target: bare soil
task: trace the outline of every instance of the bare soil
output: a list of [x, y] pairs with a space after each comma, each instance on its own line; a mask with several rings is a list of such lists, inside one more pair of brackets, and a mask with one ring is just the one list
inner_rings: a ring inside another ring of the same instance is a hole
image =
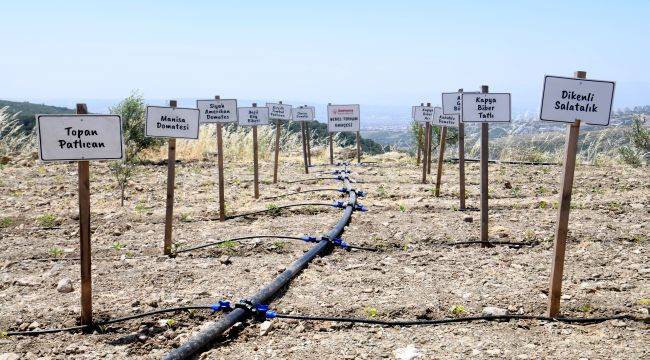
[[[369, 193], [361, 202], [371, 211], [355, 213], [343, 236], [350, 244], [381, 248], [379, 252], [336, 250], [315, 261], [270, 306], [284, 313], [402, 319], [479, 316], [485, 306], [499, 307], [515, 314], [545, 315], [549, 276], [561, 166], [490, 165], [490, 237], [495, 240], [535, 242], [537, 246], [481, 248], [477, 245], [451, 246], [447, 243], [479, 239], [479, 164], [467, 164], [468, 211], [458, 211], [458, 166], [445, 163], [440, 198], [434, 197], [431, 184], [420, 184], [421, 172], [411, 158], [392, 153], [366, 160], [379, 162], [365, 167], [353, 166], [351, 178], [360, 182], [356, 187]], [[125, 206], [120, 208], [119, 193], [105, 163], [91, 163], [93, 306], [95, 319], [106, 319], [168, 307], [211, 304], [221, 299], [236, 301], [252, 295], [312, 246], [299, 241], [266, 239], [205, 249], [169, 258], [162, 256], [166, 171], [165, 165], [138, 166]], [[614, 320], [588, 326], [539, 321], [479, 322], [414, 327], [388, 327], [275, 319], [269, 332], [261, 336], [259, 323], [243, 324], [199, 358], [210, 359], [370, 359], [399, 357], [409, 345], [422, 358], [474, 358], [643, 359], [650, 353], [649, 328], [643, 322]], [[0, 240], [0, 332], [75, 326], [80, 318], [76, 164], [41, 165], [33, 161], [6, 164], [0, 179]], [[563, 286], [562, 315], [574, 317], [626, 314], [647, 318], [650, 294], [649, 236], [650, 192], [647, 169], [611, 165], [577, 167]], [[181, 248], [238, 236], [257, 235], [321, 235], [341, 217], [340, 210], [318, 205], [283, 210], [277, 217], [268, 214], [219, 222], [215, 162], [182, 162], [177, 165], [174, 241]], [[100, 334], [65, 333], [0, 338], [0, 358], [159, 358], [222, 315], [201, 311], [161, 315], [112, 325]], [[306, 193], [275, 200], [253, 199], [251, 164], [230, 164], [226, 168], [227, 208], [232, 214], [299, 202], [329, 203], [341, 196], [336, 192]], [[301, 184], [270, 184], [272, 167], [262, 164], [262, 197], [300, 190], [341, 187], [340, 181], [324, 180]], [[297, 156], [282, 160], [281, 181], [311, 178], [316, 174], [303, 173]], [[74, 291], [64, 294], [55, 289], [62, 278], [71, 278]]]

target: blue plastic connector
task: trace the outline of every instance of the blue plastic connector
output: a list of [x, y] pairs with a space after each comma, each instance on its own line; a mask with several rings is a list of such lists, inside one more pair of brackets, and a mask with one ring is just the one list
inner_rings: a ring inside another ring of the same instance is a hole
[[342, 209], [346, 207], [346, 204], [342, 201], [335, 201], [332, 205], [332, 207], [336, 208], [340, 208]]
[[342, 193], [346, 193], [348, 192], [347, 188], [343, 187], [337, 190]]
[[355, 191], [358, 197], [365, 197], [367, 193], [362, 191]]
[[256, 308], [257, 311], [260, 316], [263, 315], [265, 318], [270, 319], [275, 318], [278, 314], [274, 311], [269, 310], [269, 305], [262, 304], [258, 304]]
[[216, 304], [211, 305], [211, 307], [212, 311], [225, 311], [230, 310], [232, 309], [230, 301], [224, 300], [218, 300], [220, 301]]
[[339, 246], [344, 249], [347, 249], [349, 246], [343, 239], [339, 237], [332, 240], [331, 241], [334, 245]]
[[368, 208], [363, 205], [359, 204], [355, 204], [355, 210], [365, 212], [369, 210]]
[[313, 236], [305, 235], [306, 236], [302, 236], [301, 239], [306, 242], [317, 242], [317, 238]]

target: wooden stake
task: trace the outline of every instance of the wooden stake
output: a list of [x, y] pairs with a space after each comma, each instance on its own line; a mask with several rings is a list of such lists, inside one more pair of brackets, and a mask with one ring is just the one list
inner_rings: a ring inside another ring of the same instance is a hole
[[[172, 235], [173, 213], [174, 200], [175, 180], [176, 141], [177, 139], [171, 138], [168, 141], [168, 173], [167, 182], [166, 205], [165, 231], [164, 238], [164, 244], [163, 253], [168, 256], [172, 255]], [[169, 107], [177, 107], [177, 101], [175, 100], [169, 100]]]
[[[421, 161], [422, 145], [422, 139], [423, 131], [421, 123], [417, 123], [418, 129], [417, 148], [417, 166], [419, 166]], [[424, 106], [424, 103], [421, 103], [420, 106]]]
[[333, 134], [331, 133], [329, 133], [329, 145], [330, 161], [330, 165], [333, 165], [334, 163], [334, 158], [333, 139]]
[[444, 154], [447, 128], [444, 126], [442, 126], [440, 136], [439, 153], [437, 170], [436, 179], [435, 196], [439, 198], [441, 182], [441, 178], [443, 167]]
[[361, 149], [360, 132], [358, 131], [357, 130], [356, 134], [357, 160], [358, 163], [361, 163]]
[[[218, 186], [219, 198], [219, 217], [220, 221], [225, 221], [225, 212], [224, 175], [223, 143], [222, 132], [222, 123], [217, 123], [217, 146], [218, 168], [218, 176], [219, 182]], [[221, 96], [215, 96], [215, 100], [219, 100]]]
[[[92, 310], [92, 288], [91, 265], [91, 244], [90, 240], [91, 236], [90, 221], [90, 200], [89, 177], [89, 161], [78, 161], [78, 191], [79, 201], [80, 257], [81, 287], [81, 325], [91, 325], [93, 321]], [[86, 104], [76, 104], [76, 110], [77, 114], [86, 114], [88, 113]]]
[[[570, 208], [575, 167], [580, 124], [580, 120], [576, 119], [574, 123], [567, 126], [567, 138], [565, 146], [565, 155], [560, 194], [560, 201], [558, 217], [556, 228], [554, 247], [554, 254], [552, 262], [550, 281], [548, 316], [555, 317], [559, 315], [563, 273]], [[576, 71], [575, 77], [581, 79], [586, 79], [586, 72], [582, 71]]]
[[430, 140], [430, 125], [427, 121], [427, 123], [425, 123], [425, 136], [423, 152], [422, 165], [422, 184], [426, 184], [427, 169], [428, 157], [428, 151], [425, 150], [428, 149], [428, 148]]
[[[252, 131], [253, 139], [253, 145], [254, 179], [254, 198], [257, 199], [259, 198], [259, 180], [258, 157], [258, 148], [257, 129], [257, 125], [253, 125]], [[257, 107], [257, 103], [253, 103], [251, 107]]]
[[303, 154], [303, 158], [305, 174], [309, 174], [309, 166], [307, 153], [307, 149], [305, 131], [305, 123], [306, 122], [302, 121], [300, 122], [301, 132], [302, 144]]
[[[279, 147], [281, 131], [281, 122], [280, 120], [276, 120], [276, 126], [275, 147], [274, 165], [273, 180], [273, 184], [277, 183], [279, 160], [279, 155], [280, 147]], [[279, 101], [279, 104], [282, 104], [282, 101]]]
[[311, 158], [311, 151], [310, 138], [311, 138], [309, 126], [309, 122], [306, 122], [305, 125], [306, 144], [307, 148], [307, 160], [308, 166], [311, 166], [312, 165]]
[[[458, 147], [459, 159], [459, 199], [460, 203], [459, 207], [461, 212], [466, 210], [465, 199], [466, 195], [465, 190], [465, 155], [464, 142], [465, 138], [464, 129], [464, 124], [460, 118], [458, 133], [459, 133]], [[459, 89], [459, 93], [463, 93], [463, 89]]]
[[[427, 162], [426, 166], [427, 170], [427, 174], [431, 174], [431, 170], [433, 153], [432, 151], [433, 127], [429, 123], [428, 128], [428, 136], [427, 155]], [[431, 107], [431, 103], [427, 103], [427, 106]]]
[[[481, 208], [481, 216], [480, 231], [481, 247], [487, 247], [489, 242], [488, 235], [488, 172], [489, 150], [488, 146], [489, 130], [489, 124], [485, 122], [481, 124], [481, 133], [480, 156], [481, 178], [480, 194]], [[482, 93], [488, 93], [488, 86], [484, 85], [480, 88]]]

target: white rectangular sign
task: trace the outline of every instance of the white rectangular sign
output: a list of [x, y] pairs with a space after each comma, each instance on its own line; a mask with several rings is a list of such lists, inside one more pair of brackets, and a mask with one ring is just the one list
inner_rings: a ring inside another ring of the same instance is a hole
[[462, 98], [462, 93], [458, 92], [452, 92], [450, 93], [442, 93], [442, 102], [443, 114], [461, 114]]
[[39, 150], [39, 158], [43, 161], [67, 161], [90, 160], [120, 160], [124, 158], [122, 124], [120, 116], [114, 115], [36, 115]]
[[265, 107], [239, 107], [238, 110], [239, 125], [245, 126], [264, 125], [269, 125], [269, 108]]
[[304, 107], [293, 108], [292, 111], [292, 115], [293, 121], [313, 121], [315, 116], [315, 108], [312, 106], [306, 106]]
[[540, 116], [540, 120], [573, 123], [577, 119], [592, 125], [609, 125], [614, 93], [615, 83], [611, 81], [604, 81], [551, 76], [545, 76]]
[[357, 103], [353, 105], [328, 105], [327, 109], [328, 113], [328, 132], [355, 132], [360, 131], [360, 107]]
[[511, 102], [509, 93], [462, 93], [461, 98], [461, 117], [464, 123], [475, 122], [483, 123], [484, 122], [490, 123], [495, 122], [511, 122]]
[[147, 111], [145, 127], [145, 136], [150, 137], [175, 138], [198, 139], [199, 133], [199, 110], [191, 108], [168, 107], [156, 106], [147, 106]]
[[209, 100], [196, 100], [197, 108], [200, 112], [199, 119], [200, 123], [226, 123], [237, 122], [237, 101], [234, 99], [213, 99]]
[[424, 123], [429, 122], [433, 122], [435, 117], [441, 115], [443, 110], [439, 107], [421, 106], [414, 106], [414, 119], [416, 122], [420, 122]]
[[269, 110], [269, 118], [276, 120], [291, 120], [292, 116], [292, 107], [291, 105], [275, 103], [267, 103], [266, 105]]
[[442, 114], [442, 113], [437, 116], [436, 116], [432, 122], [433, 125], [457, 127], [459, 126], [460, 119], [460, 115], [458, 114]]

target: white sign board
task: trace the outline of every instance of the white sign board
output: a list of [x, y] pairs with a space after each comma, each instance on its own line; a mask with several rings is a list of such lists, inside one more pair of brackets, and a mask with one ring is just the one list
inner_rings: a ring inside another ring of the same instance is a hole
[[540, 116], [541, 120], [573, 123], [577, 119], [592, 125], [609, 125], [614, 93], [615, 83], [611, 81], [604, 81], [551, 76], [545, 76]]
[[200, 114], [199, 119], [200, 123], [226, 123], [237, 122], [237, 101], [234, 99], [213, 99], [209, 100], [196, 100], [197, 108]]
[[460, 115], [458, 114], [443, 114], [441, 113], [433, 119], [432, 123], [433, 125], [457, 127], [459, 126], [460, 119]]
[[360, 108], [358, 104], [352, 105], [328, 105], [327, 109], [328, 113], [328, 132], [355, 132], [360, 131]]
[[275, 103], [267, 103], [266, 105], [269, 110], [269, 118], [277, 120], [292, 120], [292, 107], [291, 105]]
[[264, 125], [269, 125], [269, 108], [265, 107], [238, 107], [238, 113], [239, 125], [245, 126]]
[[511, 122], [511, 102], [509, 93], [462, 93], [461, 98], [461, 117], [464, 123], [475, 122], [483, 123], [502, 122]]
[[40, 160], [45, 161], [113, 160], [119, 160], [124, 159], [122, 127], [121, 117], [114, 115], [36, 115], [36, 122]]
[[313, 121], [315, 116], [315, 108], [312, 106], [304, 106], [306, 107], [293, 108], [292, 111], [292, 115], [293, 121]]
[[420, 122], [424, 123], [429, 122], [433, 122], [434, 118], [442, 114], [442, 110], [440, 107], [420, 106], [414, 106], [414, 119], [416, 122]]
[[450, 93], [442, 93], [442, 102], [443, 114], [461, 114], [462, 98], [462, 93], [458, 92], [452, 92]]
[[145, 127], [145, 136], [150, 137], [175, 138], [198, 139], [199, 133], [199, 110], [190, 108], [167, 107], [157, 106], [148, 106], [147, 111]]

